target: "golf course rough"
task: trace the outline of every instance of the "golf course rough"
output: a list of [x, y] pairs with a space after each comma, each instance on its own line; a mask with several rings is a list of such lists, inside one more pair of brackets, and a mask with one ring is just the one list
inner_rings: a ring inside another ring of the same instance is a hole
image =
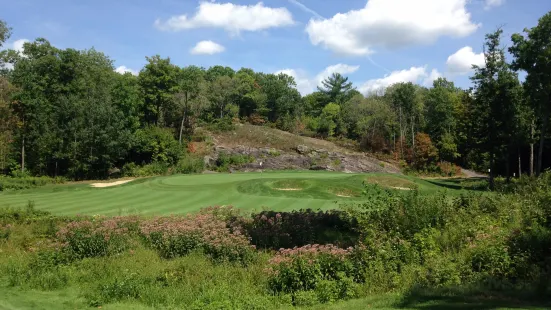
[[420, 190], [430, 190], [435, 191], [437, 186], [419, 179], [396, 175], [372, 174], [352, 174], [328, 172], [295, 171], [297, 172], [277, 172], [251, 173], [182, 175], [140, 179], [120, 185], [101, 188], [95, 188], [85, 183], [46, 186], [30, 190], [0, 193], [0, 207], [24, 207], [32, 201], [37, 209], [46, 210], [58, 215], [93, 215], [97, 214], [110, 215], [141, 214], [145, 215], [182, 214], [193, 212], [208, 206], [229, 205], [243, 209], [259, 211], [264, 208], [281, 211], [304, 209], [336, 209], [340, 202], [362, 199], [363, 182], [368, 178], [378, 178], [392, 180], [389, 185], [405, 182], [416, 184]]

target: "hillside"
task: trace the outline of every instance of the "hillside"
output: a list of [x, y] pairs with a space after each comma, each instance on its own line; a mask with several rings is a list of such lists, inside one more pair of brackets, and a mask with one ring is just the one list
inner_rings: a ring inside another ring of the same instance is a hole
[[286, 169], [339, 171], [346, 172], [373, 172], [400, 173], [400, 169], [393, 163], [379, 160], [369, 154], [355, 151], [339, 146], [332, 142], [324, 140], [300, 136], [273, 128], [244, 124], [239, 124], [233, 131], [218, 133], [208, 133], [211, 139], [212, 152], [205, 157], [206, 164], [212, 165], [221, 153], [244, 155], [254, 157], [253, 161], [248, 163], [234, 166], [235, 169], [242, 171], [253, 171], [261, 169], [278, 170]]

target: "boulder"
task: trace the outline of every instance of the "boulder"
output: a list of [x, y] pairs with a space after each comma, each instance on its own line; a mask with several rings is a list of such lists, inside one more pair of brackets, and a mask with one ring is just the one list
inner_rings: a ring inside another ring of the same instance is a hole
[[303, 145], [299, 145], [296, 147], [296, 151], [300, 154], [304, 154], [303, 155], [308, 153], [309, 152], [309, 148], [307, 146]]

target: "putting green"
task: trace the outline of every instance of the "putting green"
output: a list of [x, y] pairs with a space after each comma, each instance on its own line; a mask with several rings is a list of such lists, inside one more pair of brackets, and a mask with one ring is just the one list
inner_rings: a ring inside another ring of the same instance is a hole
[[36, 208], [49, 211], [55, 214], [63, 215], [86, 214], [90, 215], [97, 214], [111, 215], [122, 214], [175, 214], [193, 212], [205, 207], [219, 205], [232, 205], [239, 208], [260, 210], [264, 208], [283, 211], [308, 208], [317, 209], [329, 209], [336, 208], [340, 202], [362, 199], [362, 182], [367, 178], [376, 178], [411, 182], [417, 184], [420, 190], [433, 191], [440, 186], [422, 180], [403, 176], [368, 174], [348, 174], [332, 172], [268, 172], [264, 173], [211, 174], [193, 175], [179, 175], [141, 179], [118, 186], [102, 188], [92, 188], [88, 183], [47, 186], [30, 190], [0, 193], [0, 207], [25, 207], [31, 200]]

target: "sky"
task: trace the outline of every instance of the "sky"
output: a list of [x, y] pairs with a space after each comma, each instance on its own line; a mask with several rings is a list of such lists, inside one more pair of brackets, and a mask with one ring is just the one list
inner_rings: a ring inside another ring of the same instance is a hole
[[147, 63], [145, 57], [158, 54], [169, 59], [178, 66], [196, 65], [206, 67], [217, 65], [229, 66], [237, 70], [244, 67], [267, 73], [283, 72], [293, 76], [297, 83], [297, 88], [303, 95], [313, 92], [324, 78], [335, 72], [346, 75], [362, 93], [377, 92], [393, 83], [410, 82], [430, 86], [437, 77], [446, 77], [461, 87], [470, 87], [471, 64], [484, 65], [483, 49], [484, 35], [500, 27], [504, 30], [503, 46], [510, 46], [510, 35], [536, 25], [539, 18], [551, 10], [551, 0], [265, 0], [261, 2], [253, 0], [198, 1], [194, 0], [20, 0], [14, 1], [0, 0], [0, 17], [13, 28], [13, 35], [3, 48], [21, 49], [23, 42], [41, 37], [47, 39], [57, 48], [95, 49], [103, 52], [114, 61], [114, 68], [119, 72], [129, 71], [135, 74]]

